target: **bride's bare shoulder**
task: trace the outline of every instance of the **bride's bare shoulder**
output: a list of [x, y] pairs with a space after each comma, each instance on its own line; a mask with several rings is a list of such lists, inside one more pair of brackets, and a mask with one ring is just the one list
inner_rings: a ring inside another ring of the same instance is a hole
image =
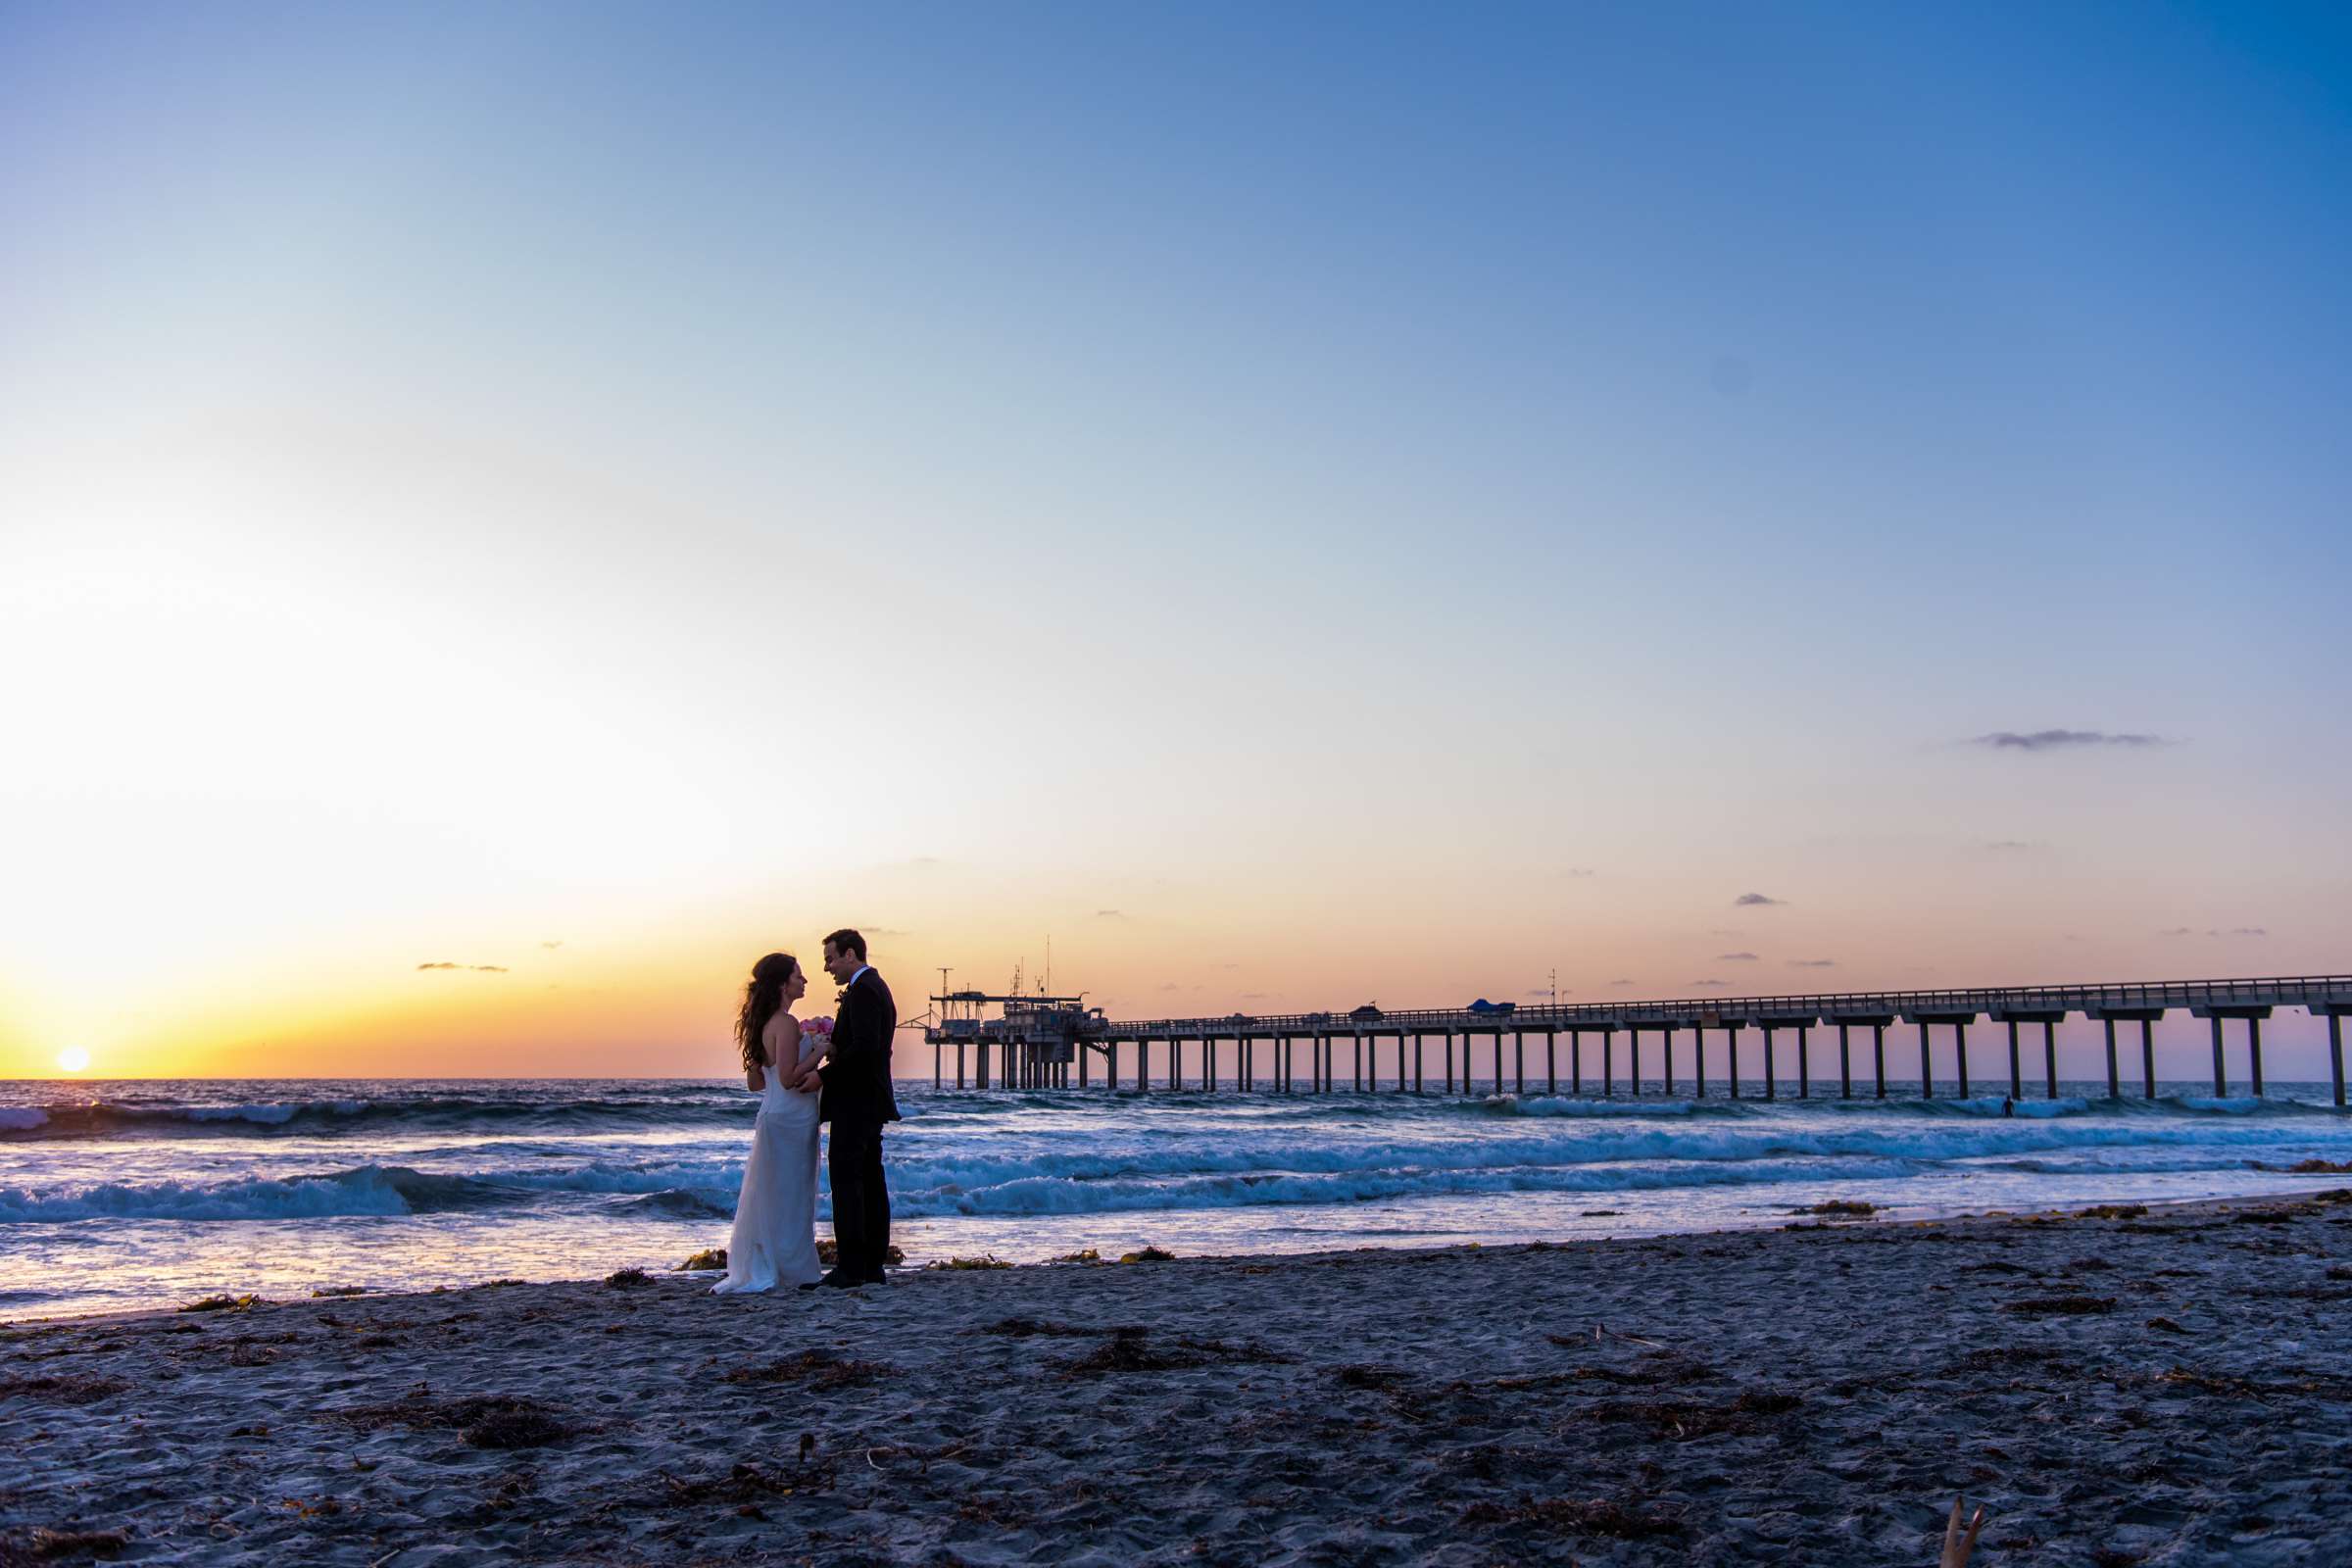
[[799, 1020], [788, 1012], [779, 1011], [770, 1018], [763, 1032], [763, 1043], [766, 1047], [770, 1064], [779, 1064], [786, 1059], [788, 1054], [797, 1053], [802, 1031]]

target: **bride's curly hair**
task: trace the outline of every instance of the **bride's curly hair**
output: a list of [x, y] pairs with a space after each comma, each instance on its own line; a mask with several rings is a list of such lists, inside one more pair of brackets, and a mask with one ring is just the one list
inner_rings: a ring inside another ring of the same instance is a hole
[[765, 1026], [782, 1005], [782, 993], [798, 966], [797, 959], [789, 954], [771, 952], [754, 964], [737, 1023], [736, 1034], [746, 1070], [765, 1068], [762, 1039]]

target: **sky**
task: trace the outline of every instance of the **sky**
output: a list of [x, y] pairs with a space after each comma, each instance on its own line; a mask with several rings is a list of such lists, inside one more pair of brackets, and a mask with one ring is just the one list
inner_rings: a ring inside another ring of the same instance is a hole
[[[2352, 14], [2328, 5], [510, 5], [0, 4], [0, 1075], [47, 1076], [67, 1050], [115, 1076], [721, 1073], [749, 962], [857, 923], [910, 1016], [939, 980], [1001, 988], [1018, 963], [1124, 1018], [1537, 997], [1623, 997], [2343, 972], [2352, 864], [2344, 576], [2352, 564]], [[2307, 1020], [2280, 1021], [2271, 1076], [2325, 1072]]]

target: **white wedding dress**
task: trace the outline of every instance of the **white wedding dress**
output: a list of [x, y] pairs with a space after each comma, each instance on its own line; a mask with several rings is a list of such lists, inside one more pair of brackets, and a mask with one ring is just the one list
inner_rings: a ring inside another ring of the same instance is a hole
[[815, 1212], [819, 1145], [818, 1096], [781, 1087], [779, 1069], [765, 1069], [750, 1152], [734, 1217], [725, 1277], [711, 1288], [714, 1293], [758, 1292], [817, 1281], [822, 1273], [815, 1245]]

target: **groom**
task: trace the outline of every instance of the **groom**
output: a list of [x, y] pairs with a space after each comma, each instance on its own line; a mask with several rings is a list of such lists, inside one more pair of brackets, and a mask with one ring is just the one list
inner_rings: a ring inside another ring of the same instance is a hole
[[845, 928], [824, 938], [823, 966], [842, 985], [828, 1060], [820, 1069], [819, 1120], [831, 1123], [828, 1162], [837, 1251], [836, 1267], [817, 1283], [836, 1289], [883, 1283], [889, 1238], [889, 1203], [881, 1153], [882, 1125], [901, 1119], [892, 1087], [890, 1060], [897, 1020], [892, 995], [880, 976], [867, 962], [866, 942], [857, 930]]

